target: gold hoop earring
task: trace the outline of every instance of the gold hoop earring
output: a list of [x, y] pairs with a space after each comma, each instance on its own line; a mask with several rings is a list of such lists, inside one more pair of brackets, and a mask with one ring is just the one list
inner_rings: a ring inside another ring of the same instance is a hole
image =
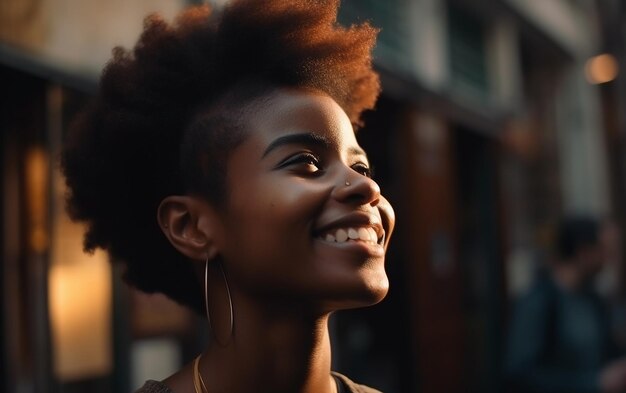
[[202, 354], [200, 354], [195, 358], [193, 366], [193, 381], [195, 393], [208, 393], [208, 390], [205, 384], [199, 371], [199, 364]]
[[208, 273], [209, 261], [208, 256], [205, 265], [204, 290], [205, 302], [205, 306], [209, 327], [213, 334], [215, 341], [223, 347], [229, 344], [233, 336], [234, 326], [234, 319], [233, 306], [232, 299], [228, 283], [223, 267], [221, 263], [219, 263], [220, 268], [225, 285], [228, 297], [229, 305], [229, 336], [225, 342], [221, 342], [218, 338], [215, 330], [212, 325], [210, 314], [209, 306], [208, 289]]

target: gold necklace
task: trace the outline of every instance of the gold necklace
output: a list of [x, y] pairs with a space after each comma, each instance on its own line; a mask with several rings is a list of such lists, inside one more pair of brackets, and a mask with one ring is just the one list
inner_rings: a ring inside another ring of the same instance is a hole
[[202, 354], [199, 354], [194, 361], [193, 372], [193, 381], [194, 385], [195, 393], [208, 393], [208, 390], [205, 384], [199, 371], [199, 364]]

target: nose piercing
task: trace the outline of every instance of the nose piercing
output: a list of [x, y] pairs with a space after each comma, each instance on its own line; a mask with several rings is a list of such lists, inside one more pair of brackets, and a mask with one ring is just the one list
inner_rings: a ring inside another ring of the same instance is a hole
[[349, 186], [352, 184], [348, 181], [345, 181], [345, 186]]

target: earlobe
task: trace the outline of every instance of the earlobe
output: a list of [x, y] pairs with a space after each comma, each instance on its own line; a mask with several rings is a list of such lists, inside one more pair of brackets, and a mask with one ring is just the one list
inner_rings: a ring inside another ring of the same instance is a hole
[[215, 257], [219, 252], [216, 235], [219, 230], [219, 222], [210, 205], [205, 201], [193, 196], [169, 196], [162, 200], [158, 208], [157, 217], [160, 228], [173, 246], [184, 255], [191, 259], [201, 261]]

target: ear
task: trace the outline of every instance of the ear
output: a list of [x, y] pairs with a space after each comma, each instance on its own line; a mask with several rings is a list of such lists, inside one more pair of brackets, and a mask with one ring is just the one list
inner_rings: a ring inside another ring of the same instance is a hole
[[160, 228], [173, 246], [184, 255], [193, 260], [202, 261], [214, 258], [220, 251], [219, 237], [222, 229], [220, 220], [216, 210], [206, 201], [198, 197], [192, 196], [169, 196], [162, 200], [158, 208], [157, 217]]

